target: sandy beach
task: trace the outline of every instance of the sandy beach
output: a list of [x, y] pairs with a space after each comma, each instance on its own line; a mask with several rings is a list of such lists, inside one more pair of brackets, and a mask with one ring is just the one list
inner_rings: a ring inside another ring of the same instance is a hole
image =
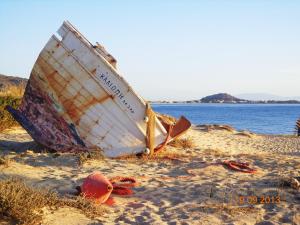
[[300, 1], [192, 1], [71, 1], [29, 0], [17, 1], [1, 0], [0, 8], [0, 225], [230, 225], [300, 225], [300, 61]]
[[[116, 204], [112, 206], [104, 206], [107, 211], [103, 216], [91, 219], [75, 208], [43, 209], [43, 224], [180, 224], [278, 224], [300, 224], [300, 191], [283, 185], [282, 180], [286, 178], [300, 176], [300, 139], [292, 136], [273, 136], [261, 135], [219, 128], [198, 127], [194, 126], [182, 138], [191, 140], [193, 147], [189, 148], [174, 147], [168, 146], [165, 151], [175, 156], [171, 159], [155, 159], [147, 161], [133, 158], [123, 159], [90, 160], [80, 165], [78, 161], [78, 155], [72, 154], [60, 154], [43, 151], [35, 144], [25, 130], [19, 127], [8, 129], [0, 134], [0, 149], [2, 154], [12, 159], [8, 166], [0, 166], [1, 171], [0, 178], [4, 179], [10, 176], [19, 177], [30, 185], [54, 190], [64, 197], [75, 192], [75, 187], [82, 184], [84, 178], [94, 171], [99, 170], [107, 177], [120, 176], [131, 176], [136, 178], [139, 184], [134, 190], [134, 195], [124, 197], [114, 196]], [[258, 171], [254, 174], [248, 174], [230, 170], [219, 163], [225, 160], [235, 160], [248, 163]], [[257, 204], [251, 201], [254, 195], [258, 198]], [[10, 224], [4, 221], [0, 224]]]

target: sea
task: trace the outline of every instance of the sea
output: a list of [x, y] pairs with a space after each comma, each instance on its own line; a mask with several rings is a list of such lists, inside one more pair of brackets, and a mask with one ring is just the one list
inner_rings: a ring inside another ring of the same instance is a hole
[[261, 134], [293, 134], [295, 131], [296, 120], [300, 118], [300, 104], [216, 104], [203, 103], [199, 104], [152, 104], [152, 108], [159, 113], [168, 114], [177, 118], [178, 118], [182, 115], [189, 119], [194, 125], [205, 124], [225, 124], [230, 125], [239, 130], [246, 130]]

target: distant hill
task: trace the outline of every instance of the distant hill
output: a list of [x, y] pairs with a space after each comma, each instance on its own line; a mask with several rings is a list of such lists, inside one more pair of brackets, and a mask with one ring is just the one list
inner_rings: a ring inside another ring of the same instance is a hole
[[200, 100], [202, 104], [203, 103], [243, 103], [248, 101], [246, 100], [237, 98], [233, 96], [226, 93], [218, 93], [220, 94], [216, 94], [208, 96], [205, 97]]
[[276, 95], [265, 93], [242, 93], [244, 94], [240, 94], [236, 95], [236, 97], [253, 101], [266, 101], [270, 100], [281, 101], [292, 100], [296, 100], [300, 101], [300, 96], [296, 96], [286, 97]]
[[197, 100], [179, 101], [149, 101], [152, 103], [162, 104], [175, 103], [225, 103], [235, 103], [240, 104], [238, 103], [245, 104], [300, 104], [300, 101], [295, 98], [293, 98], [297, 100], [288, 100], [290, 99], [282, 100], [271, 100], [273, 99], [267, 100], [255, 100], [240, 98], [231, 95], [226, 93], [217, 93], [219, 94], [210, 95]]
[[16, 77], [12, 76], [8, 76], [0, 74], [0, 96], [22, 96], [24, 92], [28, 79], [24, 78]]

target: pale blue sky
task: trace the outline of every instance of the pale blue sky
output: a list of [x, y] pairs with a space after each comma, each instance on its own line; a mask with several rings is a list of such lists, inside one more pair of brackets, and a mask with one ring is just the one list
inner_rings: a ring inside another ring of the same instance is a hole
[[40, 51], [53, 33], [57, 30], [64, 20], [68, 20], [76, 27], [92, 42], [100, 42], [118, 61], [118, 67], [125, 78], [141, 96], [147, 99], [153, 100], [158, 99], [197, 99], [206, 95], [222, 92], [227, 92], [233, 94], [262, 92], [285, 96], [300, 96], [300, 1], [265, 1], [261, 0], [227, 1], [183, 1], [168, 0], [154, 1], [54, 1], [46, 0], [34, 1], [0, 0], [0, 73], [25, 77], [29, 77], [31, 69]]

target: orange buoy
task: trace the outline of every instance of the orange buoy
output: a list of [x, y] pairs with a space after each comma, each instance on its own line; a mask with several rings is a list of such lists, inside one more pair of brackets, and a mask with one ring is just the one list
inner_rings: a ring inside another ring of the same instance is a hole
[[110, 197], [111, 194], [124, 195], [130, 195], [134, 192], [129, 188], [136, 187], [137, 183], [135, 179], [131, 177], [114, 177], [109, 180], [103, 175], [98, 171], [96, 171], [88, 176], [84, 181], [80, 188], [80, 192], [82, 193], [84, 197], [95, 200], [97, 204], [98, 203], [101, 204], [106, 203], [104, 204], [112, 205], [115, 203], [112, 197]]
[[103, 175], [100, 172], [96, 171], [88, 176], [84, 181], [81, 187], [81, 191], [82, 193], [86, 198], [95, 199], [97, 203], [108, 203], [109, 198], [113, 190], [113, 186], [109, 180]]

